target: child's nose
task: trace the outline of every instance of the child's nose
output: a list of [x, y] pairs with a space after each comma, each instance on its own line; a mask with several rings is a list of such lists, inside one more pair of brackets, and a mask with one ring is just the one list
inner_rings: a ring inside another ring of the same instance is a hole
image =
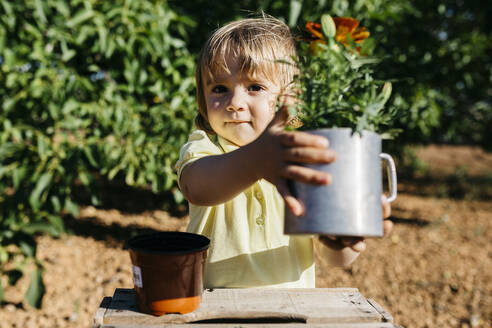
[[244, 107], [236, 107], [232, 105], [230, 105], [226, 107], [226, 110], [229, 111], [243, 111], [244, 109]]
[[226, 108], [227, 111], [241, 111], [245, 110], [246, 106], [245, 101], [246, 103], [245, 96], [242, 91], [243, 90], [235, 90], [231, 97], [230, 102]]

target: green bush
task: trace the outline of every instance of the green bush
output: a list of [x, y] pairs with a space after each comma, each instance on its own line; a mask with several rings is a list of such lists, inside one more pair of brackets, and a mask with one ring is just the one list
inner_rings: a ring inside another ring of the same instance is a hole
[[[14, 2], [2, 0], [0, 4], [0, 180], [0, 274], [8, 276], [9, 283], [15, 283], [19, 274], [34, 265], [31, 284], [25, 298], [31, 305], [39, 307], [43, 291], [41, 275], [42, 264], [35, 260], [36, 250], [35, 234], [42, 233], [57, 235], [65, 229], [60, 218], [63, 213], [77, 214], [78, 209], [73, 199], [73, 187], [77, 184], [85, 186], [92, 198], [93, 203], [97, 205], [96, 176], [111, 178], [122, 175], [128, 185], [149, 187], [155, 192], [171, 191], [179, 202], [181, 195], [175, 187], [176, 176], [172, 169], [180, 146], [185, 142], [195, 115], [193, 67], [195, 58], [187, 50], [185, 41], [194, 25], [192, 21], [170, 9], [165, 1], [96, 1], [92, 0], [56, 1], [27, 0]], [[0, 302], [3, 295], [0, 279]]]

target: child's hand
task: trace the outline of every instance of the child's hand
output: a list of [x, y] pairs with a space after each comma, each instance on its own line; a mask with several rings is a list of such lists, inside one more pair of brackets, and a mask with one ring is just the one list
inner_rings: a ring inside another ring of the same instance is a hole
[[[359, 253], [365, 250], [366, 246], [364, 238], [360, 237], [341, 237], [319, 236], [319, 240], [326, 246], [332, 249], [337, 250], [341, 250], [346, 247], [350, 247], [355, 252]], [[391, 215], [391, 204], [387, 200], [386, 196], [382, 195], [381, 199], [383, 212], [383, 218], [386, 219]], [[388, 220], [383, 220], [383, 231], [385, 236], [391, 232], [393, 225], [392, 221]]]
[[317, 184], [321, 185], [330, 183], [331, 179], [330, 174], [298, 165], [295, 163], [330, 163], [334, 161], [336, 156], [334, 151], [328, 148], [329, 144], [328, 140], [324, 137], [297, 131], [286, 131], [285, 126], [289, 117], [288, 112], [288, 106], [284, 105], [276, 114], [272, 121], [262, 134], [250, 146], [254, 148], [255, 159], [258, 164], [258, 179], [263, 178], [275, 185], [284, 199], [289, 210], [294, 214], [298, 216], [303, 214], [304, 210], [303, 206], [299, 200], [292, 196], [287, 185], [287, 179], [291, 179], [310, 184]]

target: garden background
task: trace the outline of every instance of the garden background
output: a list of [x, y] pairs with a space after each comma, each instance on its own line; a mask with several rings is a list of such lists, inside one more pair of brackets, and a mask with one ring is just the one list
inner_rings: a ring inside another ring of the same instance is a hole
[[121, 248], [125, 240], [134, 234], [159, 230], [183, 230], [187, 222], [186, 205], [177, 187], [173, 164], [192, 127], [197, 108], [194, 93], [194, 62], [201, 46], [213, 29], [231, 20], [263, 11], [287, 22], [299, 34], [306, 20], [319, 20], [321, 12], [357, 18], [371, 33], [377, 54], [385, 58], [376, 70], [379, 78], [393, 81], [391, 103], [404, 109], [396, 125], [404, 131], [394, 140], [385, 142], [384, 147], [398, 158], [399, 196], [393, 207], [394, 233], [384, 240], [369, 240], [369, 250], [350, 268], [329, 268], [318, 262], [318, 287], [358, 287], [364, 295], [375, 299], [394, 315], [396, 322], [410, 327], [489, 327], [492, 319], [491, 282], [492, 155], [492, 118], [491, 101], [492, 89], [491, 30], [492, 4], [481, 1], [370, 0], [364, 1], [325, 0], [255, 1], [192, 1], [0, 0], [0, 323], [0, 327], [88, 327], [100, 300], [118, 287], [132, 287], [128, 255]]

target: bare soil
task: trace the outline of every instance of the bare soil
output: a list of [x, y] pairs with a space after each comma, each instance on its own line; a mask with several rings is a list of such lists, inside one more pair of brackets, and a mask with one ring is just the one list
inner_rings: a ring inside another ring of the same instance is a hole
[[[417, 155], [425, 164], [420, 173], [404, 179], [399, 184], [399, 196], [393, 207], [392, 219], [395, 225], [392, 233], [386, 238], [368, 240], [368, 248], [350, 268], [335, 268], [327, 266], [317, 257], [317, 287], [357, 287], [365, 297], [374, 299], [393, 315], [396, 323], [406, 327], [492, 327], [492, 154], [484, 152], [479, 148], [450, 146], [429, 146], [415, 150]], [[39, 237], [38, 255], [45, 264], [44, 278], [46, 293], [41, 310], [32, 309], [22, 300], [29, 281], [23, 277], [17, 286], [6, 288], [6, 300], [0, 309], [0, 327], [90, 327], [94, 313], [104, 296], [111, 296], [116, 288], [133, 288], [129, 254], [122, 248], [124, 241], [134, 234], [159, 230], [184, 230], [188, 221], [187, 216], [173, 217], [167, 212], [157, 209], [132, 211], [115, 201], [114, 208], [82, 207], [79, 218], [67, 218], [66, 223], [71, 232], [58, 239], [44, 236]], [[138, 198], [121, 196], [120, 203], [139, 202]]]

